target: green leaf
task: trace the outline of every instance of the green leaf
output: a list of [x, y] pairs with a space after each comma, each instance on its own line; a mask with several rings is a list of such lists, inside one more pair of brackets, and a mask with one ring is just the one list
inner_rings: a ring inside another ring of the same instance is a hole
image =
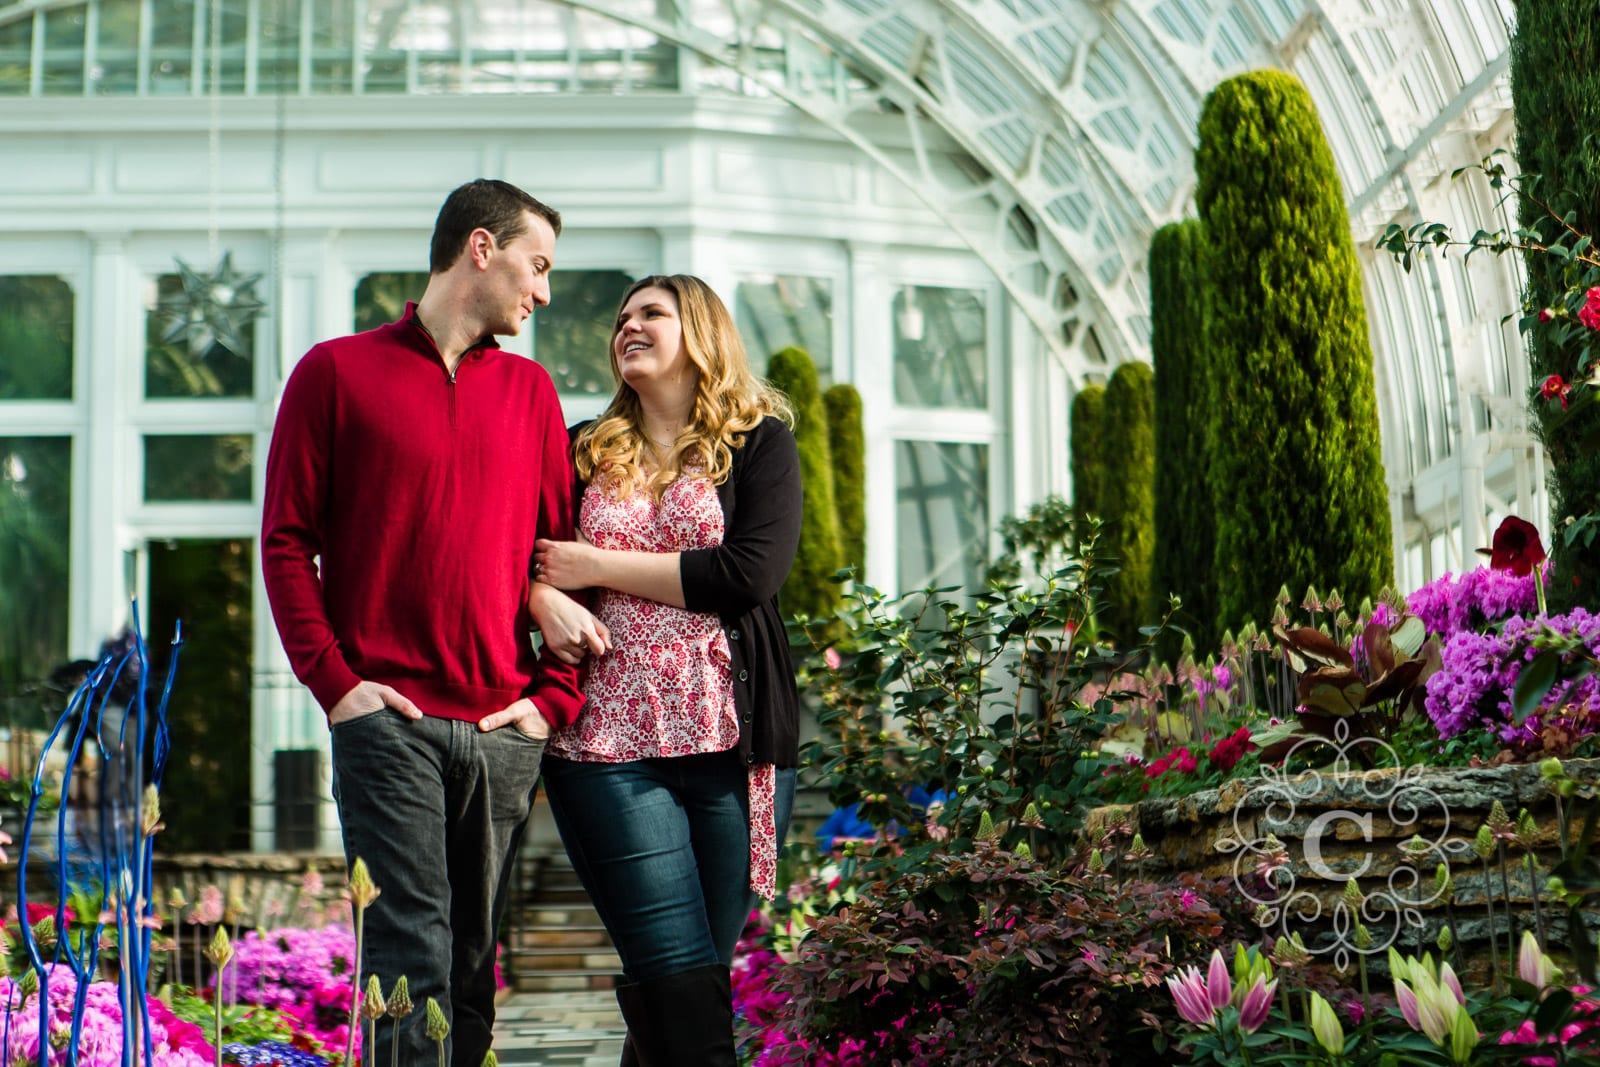
[[1521, 724], [1549, 694], [1555, 683], [1561, 660], [1561, 653], [1556, 650], [1548, 650], [1541, 653], [1523, 669], [1516, 682], [1513, 693], [1513, 705], [1516, 723]]
[[1573, 1002], [1573, 996], [1569, 991], [1557, 989], [1551, 991], [1540, 1005], [1535, 1017], [1536, 1031], [1543, 1036], [1554, 1033], [1564, 1020]]
[[1390, 643], [1407, 657], [1415, 656], [1420, 648], [1426, 636], [1426, 626], [1419, 617], [1412, 615], [1404, 618], [1390, 633]]

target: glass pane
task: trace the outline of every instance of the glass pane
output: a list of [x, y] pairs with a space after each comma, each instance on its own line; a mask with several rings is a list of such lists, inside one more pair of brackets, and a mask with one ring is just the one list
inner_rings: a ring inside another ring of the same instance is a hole
[[301, 5], [293, 0], [263, 5], [261, 12], [258, 70], [258, 91], [264, 93], [297, 92], [299, 83], [299, 33]]
[[[218, 66], [218, 80], [222, 94], [242, 94], [245, 89], [247, 60], [248, 4], [245, 0], [226, 0], [216, 6], [220, 9], [220, 60]], [[205, 30], [206, 51], [202, 73], [203, 83], [209, 93], [211, 77], [211, 59], [209, 53], [212, 30], [208, 23]], [[203, 10], [208, 20], [213, 8], [208, 2]]]
[[33, 22], [31, 18], [17, 18], [0, 24], [0, 95], [26, 95], [30, 92], [32, 32]]
[[252, 439], [249, 434], [228, 435], [147, 435], [144, 439], [145, 454], [144, 497], [149, 502], [194, 501], [225, 501], [250, 502], [252, 498]]
[[[217, 284], [201, 291], [186, 290], [180, 274], [159, 275], [148, 289], [146, 304], [146, 396], [151, 398], [198, 397], [249, 397], [253, 392], [255, 334], [254, 317], [226, 309], [234, 290]], [[233, 336], [224, 339], [209, 329], [188, 330], [186, 323], [198, 326], [202, 320], [230, 330]]]
[[95, 91], [104, 95], [132, 95], [137, 92], [138, 76], [139, 4], [133, 3], [102, 3], [99, 8], [97, 33], [96, 68], [92, 75]]
[[81, 95], [83, 91], [85, 29], [87, 10], [84, 6], [75, 6], [60, 10], [46, 13], [42, 90], [47, 95]]
[[149, 544], [148, 554], [151, 678], [164, 678], [175, 624], [181, 618], [184, 641], [178, 676], [168, 707], [172, 735], [182, 739], [167, 767], [161, 802], [164, 829], [157, 840], [162, 853], [249, 849], [250, 718], [253, 632], [252, 611], [253, 543], [247, 539], [169, 541]]
[[366, 21], [362, 31], [362, 49], [365, 66], [363, 74], [363, 91], [369, 93], [400, 93], [406, 91], [406, 56], [403, 44], [407, 30], [407, 0], [367, 0]]
[[191, 77], [195, 44], [195, 0], [151, 0], [151, 42], [149, 83], [151, 95], [188, 95], [192, 93]]
[[818, 372], [820, 388], [827, 389], [833, 382], [832, 354], [833, 322], [832, 284], [830, 279], [790, 275], [752, 277], [738, 284], [736, 304], [736, 318], [754, 370], [763, 377], [771, 354], [785, 347], [794, 346], [804, 349], [810, 354]]
[[562, 395], [611, 395], [616, 387], [610, 364], [610, 340], [621, 296], [634, 279], [619, 270], [556, 270], [550, 275], [551, 305], [536, 311], [534, 323], [534, 355], [550, 374]]
[[433, 3], [417, 0], [408, 21], [408, 34], [403, 47], [417, 53], [418, 68], [417, 81], [419, 92], [450, 92], [460, 89], [462, 73], [457, 4]]
[[987, 382], [987, 330], [983, 294], [979, 291], [904, 285], [893, 300], [895, 351], [895, 399], [899, 404], [916, 407], [986, 408], [988, 403]]
[[72, 395], [74, 296], [69, 284], [56, 276], [0, 276], [0, 399], [70, 399]]
[[427, 271], [415, 272], [375, 272], [364, 277], [358, 282], [354, 295], [354, 332], [364, 332], [397, 320], [402, 316], [407, 302], [420, 299], [430, 278]]
[[5, 724], [43, 725], [42, 708], [55, 703], [54, 694], [38, 690], [54, 669], [67, 663], [71, 468], [71, 437], [0, 437], [0, 717]]
[[352, 67], [353, 17], [351, 0], [319, 0], [313, 7], [312, 36], [313, 61], [312, 66], [312, 92], [318, 94], [346, 94], [353, 91]]
[[896, 447], [898, 575], [899, 590], [904, 594], [931, 585], [980, 589], [987, 552], [989, 526], [988, 449], [985, 445], [902, 441]]

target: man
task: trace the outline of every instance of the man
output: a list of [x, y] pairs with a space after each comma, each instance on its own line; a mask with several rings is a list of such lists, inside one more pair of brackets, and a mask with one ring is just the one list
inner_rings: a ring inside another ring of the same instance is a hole
[[[528, 596], [535, 538], [570, 539], [572, 481], [564, 422], [553, 384], [540, 365], [498, 349], [493, 336], [517, 333], [536, 307], [546, 306], [560, 215], [514, 185], [479, 179], [452, 191], [435, 222], [427, 289], [397, 323], [316, 345], [297, 365], [284, 390], [268, 458], [262, 543], [264, 577], [278, 630], [295, 671], [326, 711], [332, 734], [334, 785], [348, 861], [363, 857], [381, 893], [365, 915], [365, 974], [377, 973], [386, 995], [402, 973], [418, 1006], [435, 997], [452, 1023], [452, 1064], [478, 1067], [492, 1043], [495, 938], [513, 854], [522, 835], [547, 733], [575, 718], [582, 702], [574, 662], [580, 645], [604, 648], [591, 623], [586, 633], [559, 624], [541, 654], [533, 652]], [[396, 1039], [408, 1064], [436, 1062], [419, 1010], [397, 1029], [383, 1025], [367, 1062], [388, 1063]]]

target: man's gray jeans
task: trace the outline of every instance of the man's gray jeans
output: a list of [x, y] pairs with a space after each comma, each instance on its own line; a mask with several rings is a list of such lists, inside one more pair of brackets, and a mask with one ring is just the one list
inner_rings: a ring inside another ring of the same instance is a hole
[[[362, 989], [371, 973], [377, 974], [386, 999], [397, 977], [405, 975], [415, 1010], [398, 1025], [402, 1065], [437, 1064], [437, 1044], [425, 1036], [426, 999], [436, 999], [452, 1025], [446, 1047], [452, 1067], [479, 1067], [493, 1040], [495, 942], [513, 858], [527, 822], [545, 743], [510, 725], [484, 734], [473, 723], [437, 718], [411, 720], [387, 708], [332, 726], [333, 790], [340, 816], [347, 862], [363, 858], [381, 894], [365, 913]], [[363, 1062], [389, 1064], [396, 1025], [388, 1018], [378, 1021], [376, 1049], [367, 1051]]]

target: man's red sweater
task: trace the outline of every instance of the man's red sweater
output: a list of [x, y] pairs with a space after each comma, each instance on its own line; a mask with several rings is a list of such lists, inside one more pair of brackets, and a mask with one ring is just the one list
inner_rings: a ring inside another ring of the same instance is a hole
[[562, 413], [553, 384], [544, 368], [487, 340], [465, 353], [452, 376], [410, 303], [401, 321], [315, 346], [297, 365], [284, 389], [267, 462], [262, 544], [265, 585], [280, 635], [296, 674], [327, 711], [362, 680], [391, 685], [430, 716], [475, 721], [527, 695], [554, 727], [573, 721], [582, 705], [577, 669], [532, 649], [527, 601], [535, 538], [570, 539], [572, 477]]

